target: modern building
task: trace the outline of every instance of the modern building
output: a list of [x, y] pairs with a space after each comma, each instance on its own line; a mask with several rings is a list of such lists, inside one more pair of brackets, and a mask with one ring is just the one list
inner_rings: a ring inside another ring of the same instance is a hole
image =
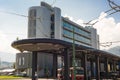
[[[70, 18], [62, 17], [61, 13], [61, 9], [56, 7], [52, 7], [48, 4], [47, 3], [41, 2], [41, 6], [34, 6], [29, 9], [29, 13], [28, 30], [28, 38], [52, 38], [59, 39], [71, 42], [73, 42], [73, 35], [74, 33], [75, 43], [78, 44], [91, 47], [94, 48], [99, 49], [99, 36], [97, 34], [97, 30], [92, 27], [84, 27], [70, 20], [68, 19]], [[73, 30], [74, 28], [74, 32]]]
[[[41, 6], [34, 6], [29, 9], [29, 13], [28, 28], [28, 39], [37, 38], [47, 38], [58, 39], [70, 42], [72, 43], [73, 41], [73, 37], [74, 35], [75, 44], [77, 44], [93, 48], [98, 49], [99, 49], [99, 36], [97, 35], [97, 31], [93, 27], [89, 26], [84, 27], [70, 20], [68, 19], [70, 18], [63, 17], [61, 14], [61, 9], [57, 7], [53, 7], [48, 4], [44, 2], [41, 2]], [[37, 65], [38, 73], [39, 77], [44, 77], [45, 70], [46, 66], [50, 66], [46, 68], [49, 68], [51, 74], [49, 75], [52, 75], [53, 63], [53, 56], [52, 54], [42, 53], [37, 55]], [[16, 67], [18, 70], [18, 71], [22, 69], [26, 70], [28, 76], [30, 76], [32, 63], [31, 64], [32, 56], [31, 52], [27, 52], [29, 53], [18, 53], [16, 57]], [[62, 63], [61, 60], [63, 58], [59, 57], [58, 60], [59, 62], [57, 63]], [[79, 65], [81, 61], [80, 60], [76, 60]], [[59, 64], [59, 67], [63, 65], [61, 64]]]

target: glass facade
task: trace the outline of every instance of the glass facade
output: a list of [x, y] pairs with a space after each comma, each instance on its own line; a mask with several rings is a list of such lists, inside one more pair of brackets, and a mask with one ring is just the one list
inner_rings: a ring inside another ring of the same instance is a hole
[[51, 35], [50, 33], [52, 39], [53, 38], [55, 37], [54, 33], [55, 34], [54, 21], [54, 15], [52, 13], [51, 18]]
[[90, 32], [88, 32], [84, 30], [81, 29], [83, 28], [80, 28], [71, 24], [67, 23], [69, 22], [63, 21], [63, 27], [71, 31], [73, 31], [73, 26], [74, 28], [74, 32], [86, 37], [90, 38]]
[[63, 26], [62, 24], [63, 28], [63, 39], [66, 41], [73, 42], [73, 27], [74, 29], [74, 35], [75, 43], [78, 44], [84, 45], [87, 46], [91, 46], [91, 34], [90, 36], [91, 33], [90, 32], [83, 29], [77, 26], [71, 24], [65, 21], [63, 21]]

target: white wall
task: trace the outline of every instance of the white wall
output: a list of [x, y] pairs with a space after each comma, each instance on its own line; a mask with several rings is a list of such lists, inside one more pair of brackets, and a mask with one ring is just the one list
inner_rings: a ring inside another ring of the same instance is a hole
[[92, 47], [98, 49], [99, 49], [99, 35], [98, 37], [97, 33], [96, 29], [95, 29], [91, 27], [90, 29], [91, 31], [91, 39]]
[[36, 26], [37, 24], [36, 29], [36, 37], [39, 38], [50, 38], [50, 31], [51, 33], [50, 29], [51, 21], [50, 22], [51, 13], [48, 9], [42, 6], [43, 7], [37, 8], [37, 17], [41, 19], [37, 19], [36, 22]]
[[51, 11], [49, 11], [46, 7], [42, 6], [34, 6], [36, 7], [31, 7], [30, 10], [35, 9], [36, 11], [36, 26], [32, 26], [30, 25], [30, 21], [29, 21], [28, 25], [29, 23], [28, 28], [33, 27], [30, 29], [35, 29], [36, 33], [36, 35], [29, 35], [33, 32], [30, 33], [29, 29], [30, 30], [29, 28], [28, 30], [28, 38], [50, 38], [50, 23], [51, 25], [50, 16], [51, 18], [50, 14], [51, 16]]
[[61, 19], [61, 10], [59, 8], [55, 7], [54, 8], [54, 16], [55, 24], [54, 22], [55, 30], [55, 39], [62, 39], [62, 32]]

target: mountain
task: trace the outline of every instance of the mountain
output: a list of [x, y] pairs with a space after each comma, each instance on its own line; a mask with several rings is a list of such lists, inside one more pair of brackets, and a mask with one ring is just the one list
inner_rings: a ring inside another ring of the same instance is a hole
[[11, 62], [1, 61], [0, 65], [0, 69], [9, 68], [13, 68], [13, 66], [14, 62]]
[[107, 51], [114, 54], [120, 56], [120, 46], [116, 46], [116, 47], [111, 48]]

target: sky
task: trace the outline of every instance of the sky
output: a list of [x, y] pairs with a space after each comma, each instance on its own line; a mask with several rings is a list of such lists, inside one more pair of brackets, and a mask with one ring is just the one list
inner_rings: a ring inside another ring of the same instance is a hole
[[[104, 12], [112, 8], [109, 7], [107, 0], [0, 0], [0, 47], [0, 53], [7, 53], [11, 55], [12, 53], [13, 57], [2, 55], [0, 58], [7, 61], [11, 61], [11, 62], [15, 61], [15, 55], [20, 51], [18, 51], [11, 47], [11, 43], [16, 40], [17, 36], [19, 39], [23, 39], [27, 38], [28, 19], [27, 17], [20, 16], [12, 14], [9, 13], [14, 13], [27, 16], [28, 14], [29, 7], [34, 6], [39, 6], [41, 1], [44, 1], [52, 5], [53, 6], [59, 7], [61, 9], [62, 15], [63, 16], [69, 17], [71, 20], [79, 24], [89, 22], [87, 21], [94, 20], [90, 23], [94, 23], [96, 20], [100, 21], [93, 26], [95, 28], [96, 28], [98, 33], [100, 37], [100, 43], [106, 42], [119, 41], [120, 41], [120, 12], [116, 13], [110, 16], [108, 12], [107, 14]], [[111, 46], [107, 47], [102, 47], [101, 45], [101, 49], [108, 49], [115, 46], [120, 46], [120, 43], [116, 43], [118, 44], [112, 44]], [[114, 0], [116, 1], [118, 0]]]

